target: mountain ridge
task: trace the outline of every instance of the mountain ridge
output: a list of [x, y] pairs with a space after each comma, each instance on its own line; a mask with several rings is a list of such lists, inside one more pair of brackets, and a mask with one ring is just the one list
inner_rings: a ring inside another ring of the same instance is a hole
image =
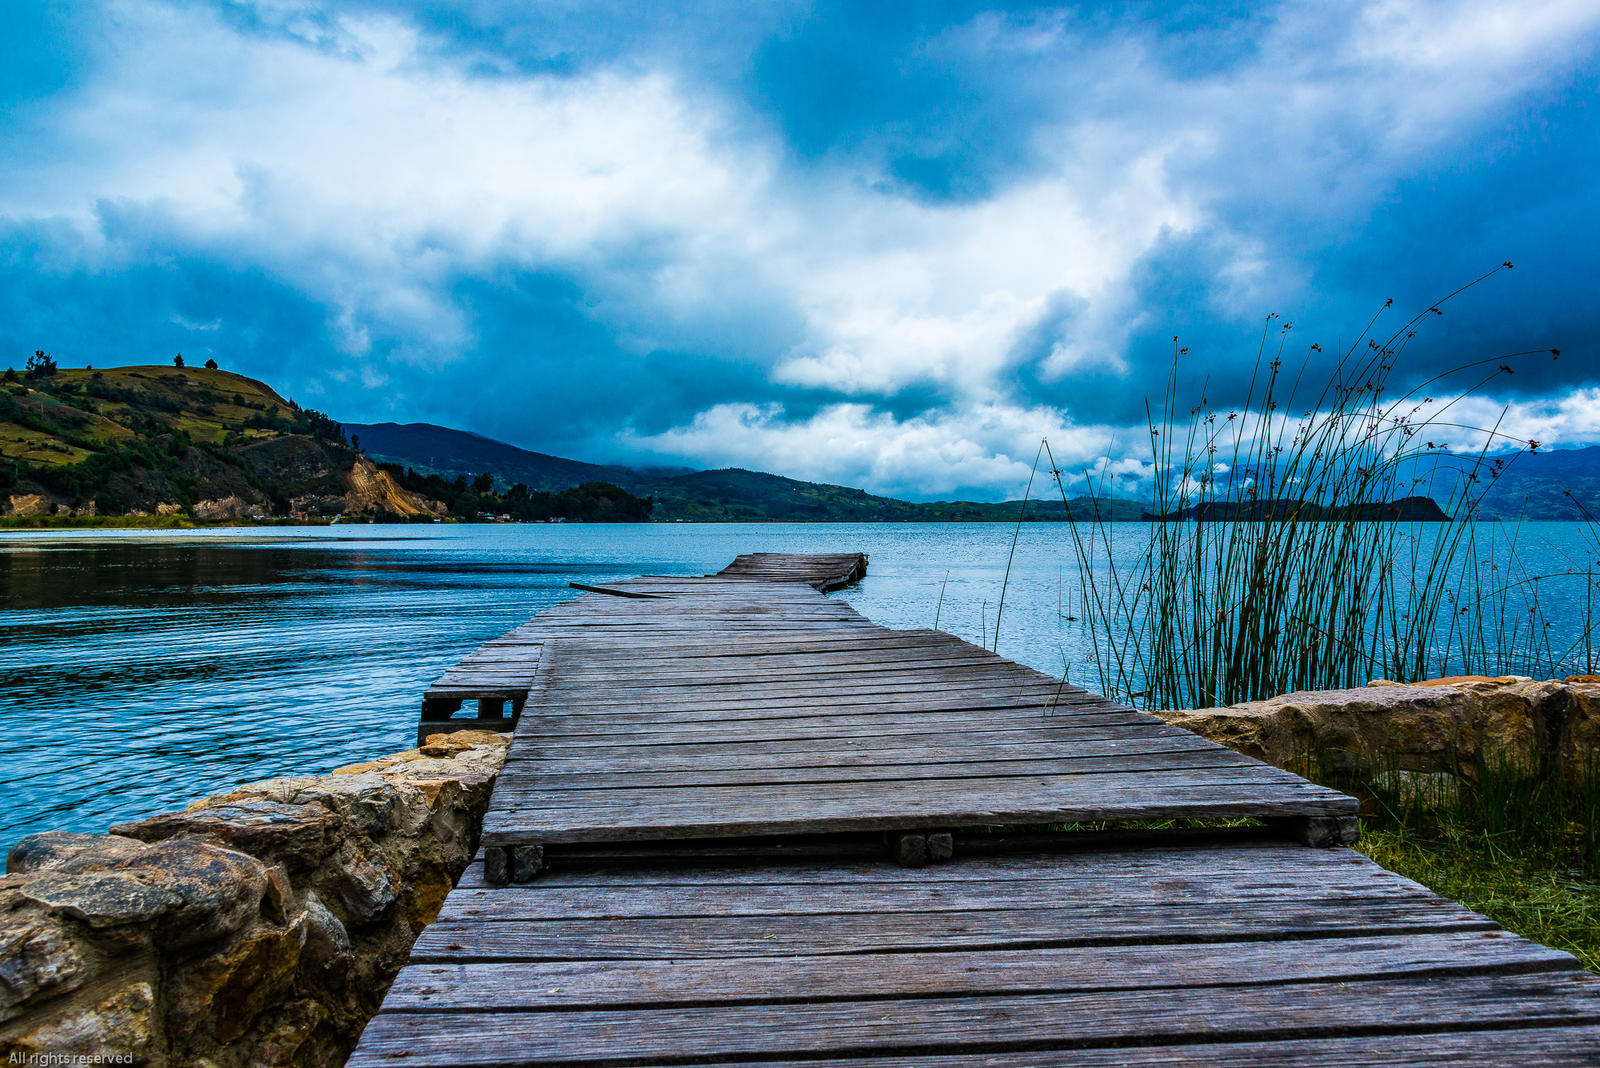
[[332, 418], [286, 399], [264, 383], [216, 367], [183, 365], [61, 369], [41, 351], [21, 376], [13, 368], [0, 377], [0, 458], [0, 514], [8, 526], [74, 522], [96, 523], [108, 517], [146, 521], [151, 525], [281, 520], [312, 522], [342, 517], [418, 521], [458, 518], [573, 519], [596, 521], [638, 521], [648, 517], [651, 502], [611, 485], [592, 483], [554, 493], [528, 492], [494, 493], [491, 486], [390, 471], [352, 447]]
[[[1023, 502], [909, 501], [873, 494], [859, 488], [813, 482], [742, 468], [711, 469], [672, 474], [617, 465], [595, 465], [525, 449], [486, 436], [425, 423], [345, 423], [344, 429], [375, 460], [449, 477], [488, 474], [505, 483], [556, 488], [564, 477], [608, 481], [636, 494], [650, 494], [657, 503], [651, 518], [666, 521], [1015, 522]], [[1113, 520], [1137, 520], [1146, 506], [1137, 501], [1101, 501], [1097, 510]], [[1031, 521], [1065, 520], [1070, 514], [1060, 501], [1028, 501], [1027, 516]], [[1072, 501], [1075, 513], [1084, 518], [1096, 514], [1096, 505], [1084, 497]], [[442, 466], [447, 458], [454, 458], [459, 466]]]

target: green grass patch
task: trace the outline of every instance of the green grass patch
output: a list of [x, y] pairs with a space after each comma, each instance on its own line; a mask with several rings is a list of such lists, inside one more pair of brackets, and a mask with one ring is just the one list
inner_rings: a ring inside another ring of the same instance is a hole
[[0, 529], [69, 529], [102, 528], [157, 529], [189, 529], [204, 525], [182, 515], [161, 516], [18, 516], [0, 517]]
[[1324, 784], [1358, 796], [1362, 802], [1362, 839], [1356, 848], [1381, 865], [1494, 920], [1521, 936], [1574, 954], [1588, 970], [1600, 973], [1600, 760], [1585, 752], [1565, 765], [1540, 768], [1496, 757], [1475, 759], [1456, 775], [1410, 775], [1378, 762], [1336, 774], [1318, 774], [1315, 756], [1299, 771]]
[[91, 455], [87, 450], [60, 441], [48, 433], [9, 422], [0, 421], [0, 458], [7, 460], [19, 460], [26, 463], [62, 466], [79, 462]]
[[1494, 832], [1451, 821], [1429, 830], [1363, 819], [1362, 842], [1356, 847], [1375, 862], [1490, 918], [1523, 937], [1574, 954], [1589, 971], [1600, 973], [1600, 881], [1582, 867], [1564, 861], [1543, 847], [1539, 839], [1507, 831]]

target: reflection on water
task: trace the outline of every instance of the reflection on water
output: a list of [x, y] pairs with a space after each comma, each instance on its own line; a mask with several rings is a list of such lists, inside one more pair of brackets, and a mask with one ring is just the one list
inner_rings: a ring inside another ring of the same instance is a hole
[[[0, 850], [36, 829], [102, 830], [111, 823], [171, 808], [244, 781], [285, 774], [310, 774], [410, 746], [425, 685], [461, 656], [573, 592], [569, 581], [596, 583], [633, 574], [706, 574], [746, 551], [865, 551], [872, 557], [866, 583], [842, 595], [872, 620], [894, 627], [941, 627], [974, 641], [990, 639], [1013, 530], [1005, 525], [663, 525], [639, 526], [475, 526], [327, 528], [273, 531], [8, 533], [0, 536], [0, 722], [5, 732], [9, 803], [0, 815]], [[1024, 529], [1005, 602], [1001, 653], [1092, 687], [1091, 638], [1075, 621], [1075, 562], [1066, 531], [1052, 523]], [[1129, 550], [1142, 544], [1143, 532], [1130, 531]]]
[[453, 553], [401, 552], [376, 544], [195, 542], [123, 538], [36, 549], [9, 541], [0, 556], [0, 700], [9, 746], [10, 805], [0, 819], [0, 845], [41, 827], [93, 829], [246, 780], [280, 773], [319, 770], [406, 745], [420, 688], [468, 646], [507, 629], [563, 594], [564, 579], [536, 566]]

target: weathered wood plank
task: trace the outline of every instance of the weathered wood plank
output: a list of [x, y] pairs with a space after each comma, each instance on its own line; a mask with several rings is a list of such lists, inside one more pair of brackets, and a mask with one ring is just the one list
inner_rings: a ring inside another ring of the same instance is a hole
[[585, 772], [541, 772], [536, 779], [538, 788], [545, 791], [629, 790], [753, 785], [760, 786], [817, 785], [825, 783], [958, 781], [978, 778], [1078, 775], [1102, 773], [1132, 774], [1151, 771], [1253, 767], [1251, 759], [1226, 748], [1055, 759], [1015, 759], [1003, 761], [904, 762], [887, 765], [817, 766], [776, 769], [713, 769], [628, 772], [616, 769]]
[[1304, 901], [1264, 898], [1236, 901], [1223, 899], [1157, 904], [1123, 904], [1090, 901], [1057, 908], [839, 914], [566, 919], [535, 921], [442, 920], [424, 929], [412, 950], [412, 961], [648, 959], [769, 955], [791, 958], [810, 955], [1107, 944], [1230, 942], [1238, 939], [1325, 938], [1384, 935], [1400, 937], [1427, 930], [1498, 930], [1494, 923], [1431, 895], [1356, 897], [1308, 894]]
[[1045, 685], [998, 691], [990, 686], [971, 691], [957, 687], [946, 687], [931, 693], [908, 693], [903, 690], [842, 693], [807, 693], [796, 695], [762, 695], [752, 692], [697, 700], [673, 699], [668, 695], [611, 701], [599, 696], [579, 703], [552, 700], [547, 693], [529, 697], [534, 712], [546, 720], [598, 715], [625, 724], [627, 716], [687, 714], [690, 719], [722, 714], [734, 719], [741, 710], [775, 719], [785, 714], [822, 710], [842, 715], [854, 711], [904, 712], [929, 711], [1005, 713], [1038, 715], [1046, 711], [1099, 714], [1118, 713], [1125, 722], [1155, 728], [1165, 725], [1155, 718], [1089, 695], [1075, 694]]
[[[851, 917], [866, 914], [1045, 910], [1059, 905], [1064, 887], [1055, 883], [1010, 885], [1002, 896], [968, 884], [927, 885], [886, 883], [881, 885], [816, 887], [784, 885], [729, 888], [701, 887], [690, 895], [675, 887], [610, 887], [601, 895], [587, 890], [564, 893], [542, 886], [458, 890], [440, 914], [441, 922], [516, 922], [540, 920], [684, 917], [698, 916], [834, 915]], [[1118, 901], [1123, 907], [1172, 905], [1206, 895], [1213, 900], [1234, 903], [1282, 900], [1283, 876], [1262, 877], [1237, 876], [1225, 887], [1204, 879], [1164, 880], [1162, 891], [1143, 895], [1130, 891]], [[1402, 892], [1377, 879], [1352, 876], [1322, 889], [1324, 900], [1337, 896], [1349, 899], [1397, 898]], [[1101, 894], [1124, 891], [1124, 880], [1110, 880], [1097, 884], [1084, 883], [1078, 889]]]
[[385, 999], [384, 1012], [511, 1011], [591, 1009], [712, 1004], [770, 1004], [852, 998], [1010, 995], [1039, 993], [1140, 991], [1155, 988], [1320, 981], [1358, 981], [1409, 975], [1502, 974], [1578, 969], [1575, 958], [1503, 932], [1450, 931], [1413, 934], [1407, 937], [1371, 936], [1328, 940], [1060, 948], [817, 956], [799, 959], [763, 957], [707, 961], [565, 962], [415, 966], [404, 970]]
[[[631, 734], [619, 736], [588, 733], [569, 737], [529, 740], [507, 759], [538, 761], [560, 752], [563, 759], [605, 759], [635, 754], [642, 763], [654, 760], [710, 761], [752, 754], [868, 753], [887, 748], [913, 753], [921, 749], [969, 749], [980, 755], [986, 746], [1043, 748], [1063, 743], [1055, 725], [1038, 709], [1033, 717], [1004, 726], [962, 731], [935, 729], [920, 733], [888, 728], [883, 734], [829, 737], [812, 732], [790, 737], [790, 730], [766, 728], [753, 740], [747, 733], [723, 739], [678, 739], [671, 744], [651, 745]], [[1073, 741], [1089, 743], [1112, 739], [1134, 742], [1145, 739], [1168, 739], [1189, 733], [1161, 727], [1128, 739], [1124, 719], [1073, 726]]]
[[[803, 885], [817, 887], [847, 884], [861, 891], [873, 886], [894, 887], [976, 883], [990, 886], [995, 907], [1005, 907], [1006, 887], [1016, 882], [1054, 884], [1072, 901], [1105, 891], [1106, 880], [1123, 881], [1143, 893], [1188, 893], [1187, 880], [1207, 880], [1249, 872], [1263, 877], [1276, 876], [1288, 883], [1338, 880], [1342, 871], [1354, 869], [1382, 879], [1396, 890], [1424, 891], [1420, 885], [1384, 869], [1363, 855], [1349, 848], [1314, 849], [1280, 841], [1256, 840], [1226, 844], [1167, 844], [1146, 846], [1104, 846], [1069, 857], [1031, 854], [971, 857], [956, 865], [907, 872], [890, 868], [882, 862], [807, 861], [754, 867], [704, 864], [615, 867], [605, 865], [568, 867], [548, 874], [538, 888], [551, 894], [566, 888], [676, 886], [711, 888], [753, 885]], [[459, 882], [460, 887], [483, 886], [473, 879], [476, 860]]]
[[1107, 793], [1087, 803], [1064, 801], [1053, 806], [1036, 799], [1018, 798], [1015, 806], [999, 802], [981, 811], [940, 809], [936, 804], [908, 800], [866, 807], [858, 801], [840, 800], [823, 805], [776, 807], [765, 811], [746, 807], [734, 816], [685, 803], [665, 812], [654, 809], [656, 797], [634, 802], [635, 811], [651, 810], [630, 821], [624, 807], [586, 810], [547, 818], [531, 815], [489, 816], [482, 839], [486, 845], [508, 845], [529, 841], [556, 844], [590, 842], [634, 842], [713, 837], [759, 837], [780, 826], [786, 834], [848, 833], [925, 827], [962, 828], [1033, 824], [1188, 818], [1269, 817], [1287, 814], [1334, 815], [1350, 813], [1353, 802], [1336, 795], [1294, 792], [1282, 787], [1275, 793], [1246, 783], [1140, 795], [1131, 789], [1123, 797]]
[[677, 773], [719, 775], [748, 771], [764, 772], [815, 769], [843, 774], [853, 769], [914, 768], [960, 765], [973, 767], [994, 763], [1045, 763], [1067, 767], [1095, 760], [1132, 758], [1148, 754], [1225, 754], [1228, 759], [1241, 759], [1243, 754], [1181, 736], [1087, 740], [1068, 746], [1039, 741], [981, 746], [934, 746], [873, 749], [860, 747], [820, 748], [814, 745], [773, 753], [748, 752], [732, 745], [718, 755], [715, 763], [708, 763], [704, 756], [686, 757], [659, 747], [643, 750], [624, 745], [599, 758], [563, 755], [560, 772], [541, 773], [539, 780], [544, 785], [560, 785], [561, 776], [574, 777]]
[[[1293, 1064], [1339, 1065], [1348, 1068], [1445, 1065], [1496, 1066], [1564, 1066], [1593, 1065], [1600, 1042], [1600, 1027], [1579, 1025], [1568, 1027], [1541, 1027], [1462, 1032], [1387, 1033], [1344, 1036], [1322, 1036], [1308, 1040], [1230, 1042], [1095, 1049], [1029, 1049], [1024, 1059], [1013, 1053], [969, 1053], [896, 1056], [892, 1062], [897, 1068], [1015, 1068], [1021, 1059], [1034, 1068], [1169, 1065], [1221, 1065], [1272, 1068]], [[724, 1068], [851, 1068], [884, 1063], [879, 1059], [827, 1058], [790, 1061], [773, 1060], [724, 1062]]]
[[[818, 805], [864, 804], [903, 805], [931, 804], [936, 812], [963, 811], [962, 807], [947, 800], [949, 785], [916, 779], [909, 773], [899, 782], [862, 779], [832, 782], [768, 784], [744, 783], [734, 786], [600, 787], [558, 797], [542, 787], [538, 776], [503, 782], [495, 789], [508, 802], [530, 807], [547, 806], [571, 811], [659, 804], [787, 809]], [[1185, 790], [1241, 787], [1235, 793], [1246, 797], [1245, 787], [1260, 785], [1264, 796], [1306, 796], [1332, 801], [1331, 812], [1356, 811], [1353, 799], [1275, 769], [1268, 775], [1255, 763], [1216, 767], [1007, 776], [978, 776], [963, 784], [967, 796], [984, 799], [989, 805], [973, 811], [981, 815], [997, 805], [1012, 806], [1031, 802], [1036, 809], [1047, 810], [1057, 805], [1086, 806], [1103, 797], [1147, 800], [1157, 804], [1166, 796], [1181, 800]]]
[[[1026, 705], [994, 707], [985, 701], [949, 704], [920, 714], [902, 705], [836, 710], [801, 708], [774, 709], [770, 715], [760, 715], [758, 709], [723, 716], [668, 718], [664, 712], [655, 721], [584, 716], [541, 716], [541, 736], [527, 745], [562, 745], [574, 738], [613, 738], [617, 744], [683, 744], [833, 737], [868, 741], [888, 735], [905, 735], [921, 729], [935, 735], [985, 734], [1007, 729], [1064, 745], [1072, 744], [1072, 733], [1078, 729], [1120, 727], [1128, 737], [1141, 736], [1147, 724], [1142, 716], [1116, 709], [1056, 707], [1045, 700]], [[518, 746], [515, 757], [520, 760], [524, 746]]]
[[[920, 722], [913, 718], [884, 718], [862, 728], [862, 721], [833, 717], [783, 719], [762, 727], [759, 734], [736, 723], [721, 727], [692, 725], [676, 731], [605, 731], [602, 724], [548, 732], [547, 736], [526, 742], [530, 754], [536, 745], [541, 750], [575, 750], [634, 746], [669, 748], [709, 747], [731, 745], [793, 745], [806, 742], [869, 746], [880, 743], [899, 744], [916, 740], [915, 731]], [[969, 736], [977, 741], [1005, 737], [1017, 740], [1062, 741], [1057, 715], [1046, 706], [1038, 706], [1032, 716], [1016, 718], [964, 732], [949, 722], [926, 723], [929, 741], [958, 742]], [[1132, 721], [1121, 715], [1085, 716], [1084, 731], [1123, 727]], [[520, 746], [511, 753], [519, 761], [525, 758]], [[881, 727], [881, 734], [870, 727]]]
[[409, 1064], [449, 1057], [457, 1064], [608, 1062], [626, 1058], [661, 1061], [783, 1054], [938, 1053], [970, 1048], [989, 1051], [1193, 1039], [1295, 1039], [1369, 1029], [1377, 1018], [1390, 1030], [1600, 1023], [1600, 984], [1569, 971], [1537, 974], [1416, 978], [1173, 988], [1158, 998], [1107, 998], [1095, 993], [1061, 993], [1003, 997], [907, 998], [772, 1005], [523, 1013], [383, 1013], [373, 1020], [351, 1065], [376, 1064], [388, 1052], [406, 1050]]
[[[952, 735], [938, 734], [925, 738], [901, 735], [848, 741], [834, 747], [809, 743], [786, 745], [768, 740], [706, 744], [700, 752], [684, 754], [674, 747], [637, 748], [628, 744], [614, 745], [606, 752], [564, 753], [563, 768], [568, 772], [697, 770], [709, 766], [730, 770], [753, 768], [872, 766], [908, 763], [947, 763], [1038, 758], [1059, 754], [1072, 759], [1154, 752], [1210, 751], [1216, 745], [1178, 733], [1127, 738], [1115, 725], [1082, 728], [1084, 733], [1101, 735], [1072, 740], [1071, 745], [1038, 734], [1020, 736], [1016, 731], [965, 732]], [[538, 759], [539, 750], [529, 746], [517, 759]], [[707, 765], [708, 755], [717, 758], [716, 765]]]

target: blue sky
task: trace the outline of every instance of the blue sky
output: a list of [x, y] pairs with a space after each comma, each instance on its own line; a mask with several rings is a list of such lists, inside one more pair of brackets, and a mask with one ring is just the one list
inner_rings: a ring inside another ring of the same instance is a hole
[[347, 421], [424, 420], [478, 431], [528, 447], [591, 460], [749, 467], [918, 498], [1016, 496], [1042, 435], [1069, 466], [1140, 466], [1144, 396], [1160, 391], [1178, 334], [1215, 403], [1241, 397], [1268, 312], [1293, 322], [1291, 356], [1353, 336], [1388, 297], [1408, 315], [1507, 259], [1515, 263], [1433, 316], [1395, 374], [1408, 381], [1508, 351], [1561, 349], [1561, 358], [1525, 357], [1455, 412], [1553, 445], [1600, 443], [1600, 115], [1600, 9], [1592, 1], [1022, 5], [882, 3], [363, 2], [122, 0], [63, 4], [0, 5], [0, 341], [14, 364], [43, 347], [68, 366], [214, 358]]

